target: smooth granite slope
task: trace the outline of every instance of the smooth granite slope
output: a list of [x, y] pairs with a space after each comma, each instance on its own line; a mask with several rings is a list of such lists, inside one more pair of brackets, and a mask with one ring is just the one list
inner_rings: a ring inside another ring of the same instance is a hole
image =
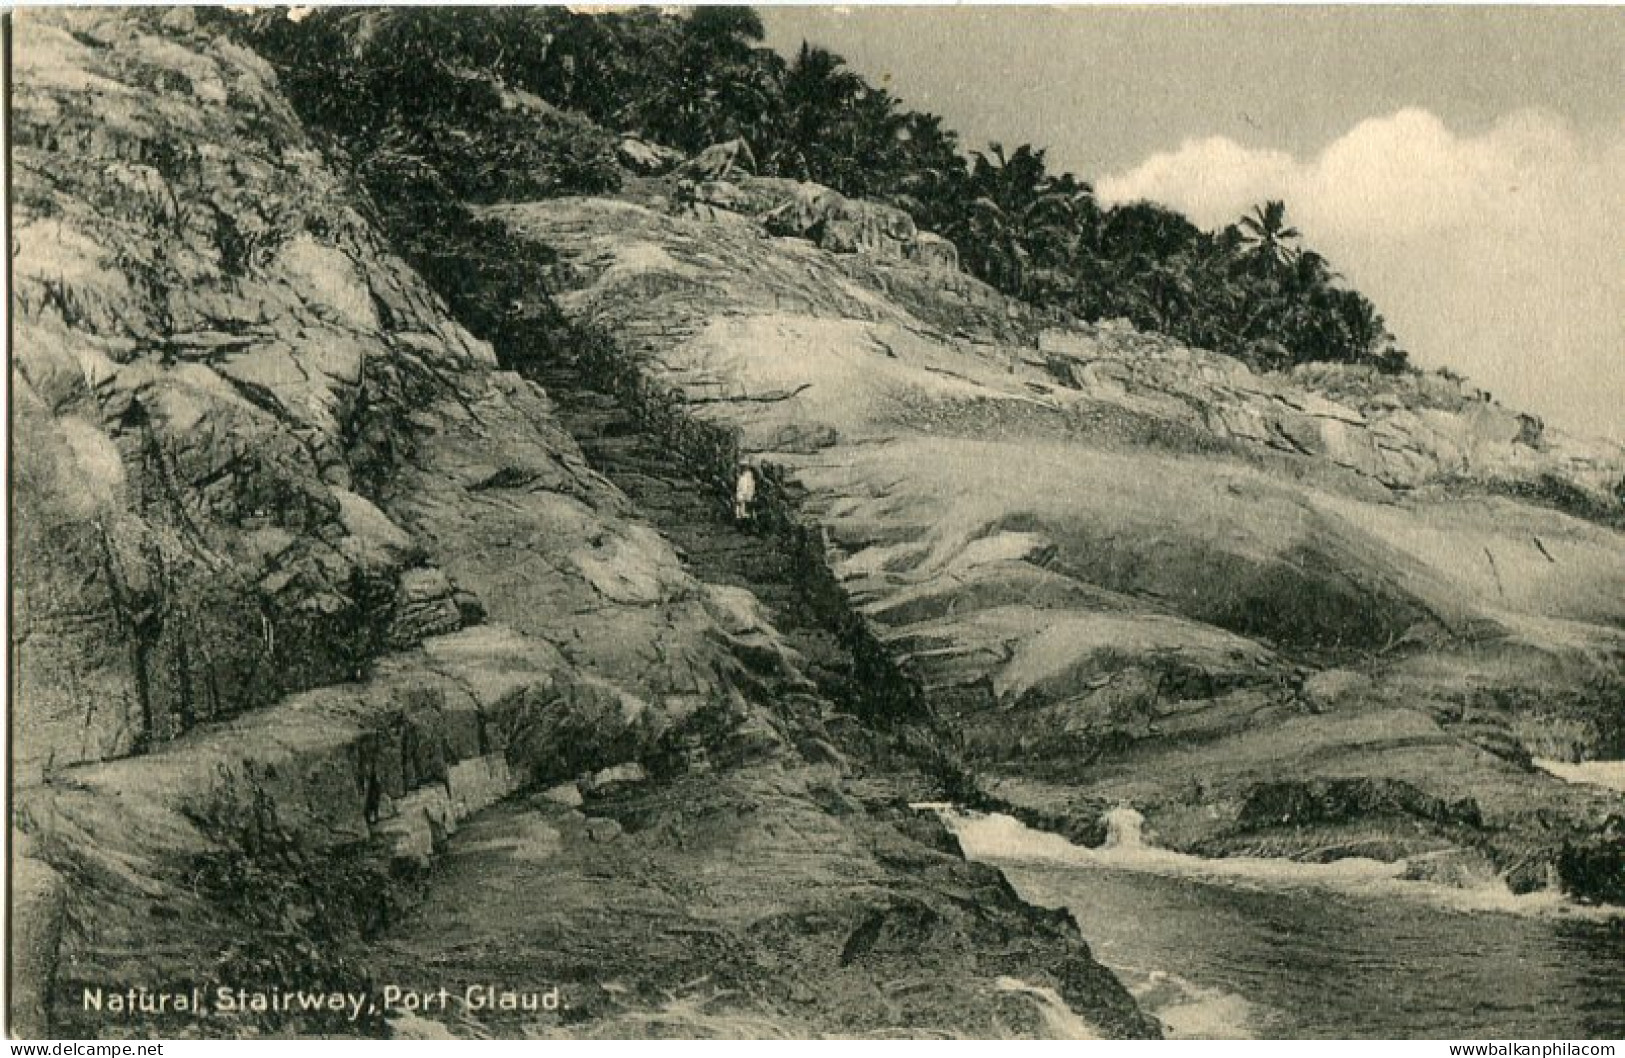
[[[880, 240], [827, 245], [786, 233], [778, 218], [826, 195], [742, 176], [728, 189], [671, 178], [638, 182], [622, 200], [580, 198], [498, 206], [486, 214], [555, 254], [559, 305], [622, 342], [626, 366], [677, 392], [691, 417], [738, 433], [743, 460], [767, 466], [795, 495], [845, 593], [959, 736], [995, 798], [1098, 841], [1102, 808], [1126, 800], [1144, 812], [1162, 840], [1184, 847], [1326, 858], [1360, 853], [1393, 858], [1457, 847], [1489, 860], [1516, 889], [1545, 884], [1569, 844], [1606, 840], [1606, 821], [1625, 807], [1615, 794], [1566, 786], [1530, 765], [1534, 756], [1611, 756], [1625, 749], [1625, 536], [1620, 531], [1625, 454], [1615, 445], [1563, 436], [1454, 379], [1318, 366], [1276, 376], [1121, 325], [1055, 325], [951, 269]], [[1260, 807], [1286, 785], [1302, 810], [1277, 814]]]
[[[432, 988], [462, 938], [412, 910], [452, 886], [438, 861], [464, 824], [552, 826], [555, 802], [514, 800], [524, 790], [558, 786], [586, 840], [526, 854], [525, 907], [563, 893], [594, 894], [615, 917], [566, 920], [538, 953], [504, 907], [485, 907], [483, 973], [566, 988], [576, 1005], [506, 1032], [636, 1034], [664, 1003], [657, 988], [700, 977], [713, 955], [664, 911], [670, 880], [706, 876], [708, 905], [728, 910], [729, 955], [760, 987], [729, 1002], [732, 1017], [794, 1035], [862, 1030], [984, 1035], [1051, 1031], [1035, 999], [997, 986], [1008, 975], [1051, 989], [1104, 1033], [1155, 1033], [1119, 983], [1091, 959], [1070, 919], [1024, 906], [997, 874], [965, 863], [947, 832], [880, 797], [849, 797], [838, 752], [811, 763], [797, 745], [824, 741], [818, 709], [788, 717], [778, 704], [817, 695], [750, 592], [702, 583], [614, 486], [589, 469], [538, 385], [503, 370], [373, 230], [364, 202], [310, 143], [264, 62], [219, 32], [220, 11], [33, 10], [15, 18], [14, 131], [16, 557], [11, 1031], [24, 1036], [411, 1034], [423, 1019], [110, 1009], [85, 995], [202, 988], [379, 990], [414, 952]], [[913, 945], [941, 951], [935, 975], [852, 1020], [848, 1000], [878, 994]], [[726, 869], [730, 851], [772, 847], [771, 901], [763, 871]], [[628, 993], [610, 967], [639, 966], [649, 987]], [[850, 969], [826, 979], [793, 969], [820, 959]]]

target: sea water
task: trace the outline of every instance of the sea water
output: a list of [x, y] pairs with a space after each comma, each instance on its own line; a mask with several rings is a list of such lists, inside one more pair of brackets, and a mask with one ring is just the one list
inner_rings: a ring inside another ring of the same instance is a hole
[[1468, 890], [1402, 880], [1402, 866], [1372, 861], [1307, 864], [1261, 859], [1205, 860], [1144, 845], [1138, 813], [1123, 807], [1107, 817], [1109, 838], [1101, 849], [1085, 849], [1000, 815], [944, 811], [969, 855], [1001, 867], [1023, 897], [1037, 904], [1070, 908], [1099, 960], [1115, 970], [1145, 1008], [1161, 1018], [1170, 1036], [1192, 1038], [1242, 1037], [1568, 1039], [1625, 1037], [1625, 920], [1606, 910], [1575, 906], [1554, 893], [1515, 896], [1498, 887]]

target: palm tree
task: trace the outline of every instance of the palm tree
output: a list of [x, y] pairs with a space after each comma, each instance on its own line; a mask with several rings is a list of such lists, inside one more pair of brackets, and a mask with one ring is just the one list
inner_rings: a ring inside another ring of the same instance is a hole
[[999, 288], [1019, 296], [1031, 295], [1031, 278], [1041, 271], [1048, 279], [1047, 286], [1065, 286], [1057, 279], [1069, 273], [1084, 228], [1092, 226], [1095, 213], [1092, 188], [1068, 174], [1053, 178], [1046, 172], [1044, 152], [1024, 144], [1008, 155], [1001, 144], [993, 143], [987, 152], [975, 152], [968, 177], [969, 209], [959, 224], [950, 224], [948, 234], [956, 240], [970, 267]]
[[909, 174], [931, 169], [953, 168], [963, 174], [963, 158], [958, 149], [957, 138], [955, 132], [943, 128], [941, 116], [923, 112], [903, 111], [896, 135], [900, 148], [899, 171], [891, 178], [894, 186], [901, 186]]
[[1293, 261], [1298, 251], [1288, 244], [1299, 239], [1302, 233], [1286, 224], [1284, 202], [1280, 200], [1269, 200], [1241, 219], [1240, 226], [1248, 258], [1268, 274], [1273, 274]]
[[1150, 201], [1143, 200], [1115, 206], [1105, 216], [1101, 234], [1102, 252], [1113, 258], [1125, 260], [1141, 255], [1167, 257], [1191, 249], [1200, 239], [1201, 231], [1180, 213]]
[[1291, 270], [1288, 276], [1288, 285], [1295, 294], [1303, 297], [1312, 298], [1327, 288], [1340, 277], [1324, 256], [1313, 250], [1302, 250], [1293, 258]]
[[759, 16], [749, 7], [709, 6], [696, 8], [678, 21], [678, 33], [658, 36], [640, 62], [645, 84], [633, 112], [659, 140], [693, 151], [738, 134], [740, 128], [761, 126], [777, 86], [763, 83], [759, 44], [764, 34]]
[[764, 27], [759, 15], [754, 9], [748, 6], [713, 5], [694, 8], [689, 14], [685, 28], [690, 39], [701, 44], [704, 50], [715, 56], [727, 59], [740, 59], [755, 44], [759, 44], [764, 39]]
[[868, 86], [860, 75], [846, 67], [842, 56], [804, 41], [784, 75], [781, 91], [784, 110], [783, 135], [767, 154], [769, 168], [781, 174], [836, 183], [832, 170], [838, 170], [839, 144], [831, 142]]
[[1354, 362], [1369, 360], [1377, 357], [1381, 348], [1391, 342], [1392, 336], [1387, 329], [1385, 321], [1370, 301], [1355, 290], [1333, 290], [1331, 294], [1331, 308], [1347, 346], [1343, 357]]

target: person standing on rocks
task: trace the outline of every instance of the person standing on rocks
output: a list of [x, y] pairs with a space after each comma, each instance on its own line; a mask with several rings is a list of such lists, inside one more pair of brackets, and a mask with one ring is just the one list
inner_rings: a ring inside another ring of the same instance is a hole
[[747, 464], [742, 466], [737, 473], [734, 494], [734, 519], [737, 525], [746, 526], [753, 524], [755, 503], [757, 492], [757, 482], [755, 470]]

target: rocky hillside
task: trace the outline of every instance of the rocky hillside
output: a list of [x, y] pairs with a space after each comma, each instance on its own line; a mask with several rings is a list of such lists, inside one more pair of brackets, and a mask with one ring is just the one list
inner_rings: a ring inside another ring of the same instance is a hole
[[738, 436], [742, 460], [764, 467], [821, 545], [841, 588], [964, 749], [993, 798], [1085, 839], [1099, 840], [1101, 808], [1126, 801], [1145, 812], [1160, 841], [1205, 853], [1249, 851], [1323, 859], [1362, 853], [1392, 859], [1464, 850], [1520, 889], [1542, 885], [1625, 808], [1618, 796], [1566, 786], [1530, 765], [1532, 757], [1617, 756], [1625, 746], [1625, 542], [1620, 531], [1625, 455], [1617, 446], [1559, 435], [1457, 380], [1320, 365], [1274, 375], [1125, 326], [1056, 325], [957, 272], [905, 224], [816, 187], [705, 170], [702, 158], [682, 171], [632, 182], [618, 199], [582, 197], [492, 207], [486, 215], [550, 255], [558, 302], [568, 315], [618, 338], [622, 367], [675, 394], [688, 416]]
[[[369, 204], [308, 138], [265, 61], [218, 30], [219, 14], [183, 9], [35, 11], [15, 19], [13, 83], [15, 504], [13, 1030], [26, 1035], [378, 1033], [420, 1031], [398, 1020], [165, 1015], [104, 1021], [82, 1003], [84, 988], [365, 987], [412, 971], [431, 989], [467, 930], [443, 931], [432, 893], [519, 871], [531, 902], [472, 923], [489, 949], [482, 982], [560, 985], [567, 1010], [518, 1024], [452, 1026], [458, 1032], [628, 1034], [678, 1023], [677, 1033], [1054, 1033], [1056, 1003], [1115, 1036], [1155, 1033], [1120, 985], [1091, 959], [1069, 918], [1023, 906], [997, 873], [967, 864], [946, 832], [899, 806], [910, 787], [847, 761], [825, 721], [834, 711], [747, 588], [703, 582], [614, 485], [589, 467], [540, 386], [502, 367], [378, 235]], [[531, 837], [480, 846], [473, 877], [432, 866], [472, 815], [475, 835], [514, 825]], [[479, 810], [526, 789], [552, 791], [493, 820]], [[547, 904], [576, 913], [537, 917], [516, 934], [512, 917]]]

